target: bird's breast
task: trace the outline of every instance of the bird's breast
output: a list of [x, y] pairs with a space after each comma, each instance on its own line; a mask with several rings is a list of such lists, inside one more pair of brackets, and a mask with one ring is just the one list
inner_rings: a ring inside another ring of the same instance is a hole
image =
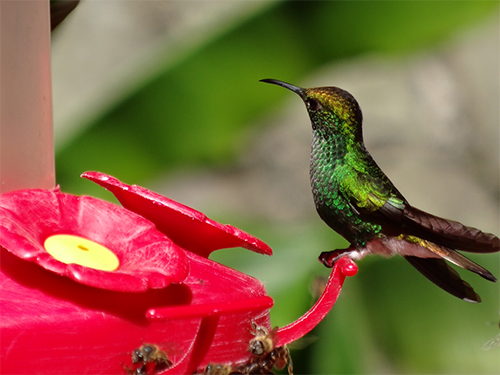
[[345, 178], [345, 158], [346, 152], [342, 150], [342, 145], [340, 141], [328, 141], [323, 138], [318, 136], [314, 136], [311, 149], [310, 168], [310, 181], [315, 204], [317, 211], [319, 215], [325, 223], [351, 243], [358, 247], [364, 246], [367, 242], [378, 237], [380, 230], [380, 225], [366, 221], [351, 205], [347, 197], [342, 192], [341, 187], [343, 178]]

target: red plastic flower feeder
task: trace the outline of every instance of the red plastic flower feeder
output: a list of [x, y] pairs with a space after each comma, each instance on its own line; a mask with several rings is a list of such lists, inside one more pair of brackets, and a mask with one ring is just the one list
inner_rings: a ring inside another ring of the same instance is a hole
[[[75, 196], [55, 190], [32, 189], [15, 191], [0, 195], [1, 307], [1, 364], [3, 373], [24, 374], [190, 374], [198, 372], [214, 373], [222, 368], [262, 371], [270, 364], [283, 368], [278, 356], [278, 349], [308, 333], [328, 312], [338, 297], [345, 277], [356, 274], [356, 264], [344, 257], [334, 267], [326, 288], [316, 305], [299, 320], [278, 330], [271, 330], [269, 311], [274, 303], [258, 280], [208, 259], [208, 255], [214, 250], [231, 247], [242, 247], [263, 254], [272, 255], [271, 250], [265, 243], [234, 227], [217, 223], [199, 212], [141, 187], [127, 185], [110, 176], [88, 171], [83, 176], [110, 190], [124, 207], [86, 196]], [[249, 349], [249, 343], [257, 339], [256, 327], [262, 332], [270, 332], [274, 335], [271, 348], [259, 354]]]

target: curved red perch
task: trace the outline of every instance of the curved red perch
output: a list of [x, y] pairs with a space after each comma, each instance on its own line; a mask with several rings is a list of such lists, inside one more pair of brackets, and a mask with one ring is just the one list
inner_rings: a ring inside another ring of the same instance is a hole
[[309, 333], [329, 312], [335, 303], [340, 293], [346, 276], [353, 276], [357, 273], [358, 269], [357, 265], [348, 257], [343, 257], [336, 262], [333, 268], [327, 283], [325, 289], [320, 297], [313, 307], [300, 318], [288, 325], [279, 329], [277, 333], [279, 338], [277, 346], [282, 346], [288, 344], [297, 340]]

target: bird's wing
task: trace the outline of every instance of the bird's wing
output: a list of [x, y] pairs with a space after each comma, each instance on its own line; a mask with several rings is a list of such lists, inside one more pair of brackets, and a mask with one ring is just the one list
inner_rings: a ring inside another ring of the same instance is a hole
[[466, 226], [458, 222], [442, 218], [425, 212], [415, 208], [405, 202], [403, 207], [399, 204], [394, 204], [389, 198], [384, 205], [376, 212], [377, 216], [382, 217], [385, 221], [389, 220], [394, 225], [398, 225], [402, 233], [409, 234], [435, 243], [449, 248], [478, 253], [491, 253], [500, 251], [500, 239], [496, 236], [492, 234], [483, 232], [476, 228]]
[[491, 253], [500, 251], [500, 239], [494, 235], [475, 228], [466, 226], [458, 222], [438, 217], [415, 208], [410, 205], [378, 167], [367, 173], [353, 175], [343, 187], [343, 193], [353, 209], [360, 213], [364, 220], [379, 222], [383, 227], [395, 230], [394, 236], [400, 233], [412, 235], [449, 248], [478, 253]]
[[415, 208], [408, 204], [403, 211], [402, 222], [403, 226], [412, 234], [426, 239], [446, 247], [477, 253], [490, 253], [500, 251], [500, 239], [496, 236], [492, 234], [483, 232], [475, 228], [466, 226], [458, 222], [438, 217]]
[[359, 169], [346, 166], [340, 175], [340, 191], [344, 197], [356, 211], [369, 214], [374, 213], [381, 209], [389, 200], [393, 207], [403, 210], [406, 202], [403, 196], [397, 190], [391, 182], [378, 167], [367, 171], [366, 168]]
[[405, 259], [422, 274], [436, 285], [452, 295], [469, 302], [481, 302], [479, 295], [474, 291], [470, 284], [461, 279], [458, 273], [446, 263], [443, 259], [433, 258], [422, 258], [411, 256], [405, 256]]

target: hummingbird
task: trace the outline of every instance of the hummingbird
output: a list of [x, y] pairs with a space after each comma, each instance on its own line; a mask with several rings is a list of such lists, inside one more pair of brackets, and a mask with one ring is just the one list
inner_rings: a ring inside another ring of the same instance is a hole
[[435, 216], [411, 206], [372, 158], [364, 144], [362, 130], [362, 112], [355, 98], [349, 92], [337, 87], [326, 87], [304, 88], [273, 79], [264, 79], [260, 82], [281, 86], [299, 95], [305, 104], [312, 126], [312, 143], [310, 159], [310, 182], [317, 212], [324, 222], [351, 244], [346, 248], [321, 253], [319, 259], [326, 267], [331, 267], [343, 255], [357, 261], [370, 254], [376, 254], [388, 257], [399, 254], [429, 280], [450, 294], [468, 302], [481, 302], [480, 297], [466, 281], [447, 262], [475, 273], [489, 281], [496, 282], [496, 278], [487, 270], [461, 254], [457, 250], [475, 253], [492, 253], [500, 251], [500, 239], [496, 236], [454, 221]]

